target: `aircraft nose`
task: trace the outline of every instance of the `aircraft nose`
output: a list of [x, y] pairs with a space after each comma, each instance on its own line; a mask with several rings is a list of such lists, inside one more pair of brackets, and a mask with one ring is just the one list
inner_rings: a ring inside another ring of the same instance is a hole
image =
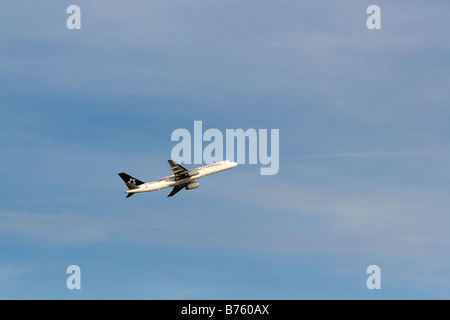
[[239, 163], [235, 162], [231, 161], [231, 163], [232, 167], [236, 167], [238, 164]]

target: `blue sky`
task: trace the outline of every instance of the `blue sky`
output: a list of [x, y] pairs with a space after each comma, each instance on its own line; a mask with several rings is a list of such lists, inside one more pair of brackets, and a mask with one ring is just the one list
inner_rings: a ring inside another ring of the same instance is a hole
[[[0, 299], [450, 299], [450, 238], [449, 99], [450, 41], [447, 1], [248, 1], [44, 1], [2, 1], [0, 5], [0, 135], [1, 155], [0, 240]], [[175, 144], [170, 138], [175, 128], [193, 129], [195, 119], [203, 121], [203, 129], [280, 129], [280, 170], [275, 176], [259, 176], [260, 165], [242, 164], [230, 171], [200, 180], [200, 188], [168, 198], [169, 189], [125, 199], [125, 186], [116, 174], [123, 171], [145, 181], [171, 174], [167, 161]], [[73, 264], [81, 266], [81, 290], [66, 289], [66, 268]], [[366, 29], [367, 8], [372, 3], [381, 6], [381, 30]], [[81, 7], [81, 30], [66, 29], [67, 9], [72, 3]], [[381, 290], [368, 290], [366, 268], [374, 264], [381, 268]]]

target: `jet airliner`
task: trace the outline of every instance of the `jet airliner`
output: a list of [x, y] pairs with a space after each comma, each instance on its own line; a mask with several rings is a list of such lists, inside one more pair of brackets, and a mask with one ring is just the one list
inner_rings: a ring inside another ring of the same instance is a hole
[[205, 176], [233, 168], [238, 165], [237, 163], [229, 160], [225, 160], [220, 162], [210, 164], [189, 170], [178, 164], [172, 160], [168, 160], [172, 171], [173, 175], [165, 177], [145, 183], [140, 180], [129, 175], [123, 172], [118, 174], [128, 187], [126, 199], [130, 197], [134, 194], [159, 190], [164, 188], [173, 187], [173, 188], [168, 197], [171, 197], [183, 189], [189, 190], [194, 189], [199, 187], [199, 184], [196, 180]]

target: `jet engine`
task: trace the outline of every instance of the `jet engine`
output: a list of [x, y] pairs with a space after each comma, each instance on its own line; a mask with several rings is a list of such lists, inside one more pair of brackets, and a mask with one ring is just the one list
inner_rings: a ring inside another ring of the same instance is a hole
[[199, 183], [196, 181], [192, 182], [191, 182], [184, 188], [187, 190], [194, 189], [199, 187]]
[[188, 176], [191, 176], [189, 177], [195, 176], [199, 174], [199, 170], [195, 169], [190, 170], [188, 172]]

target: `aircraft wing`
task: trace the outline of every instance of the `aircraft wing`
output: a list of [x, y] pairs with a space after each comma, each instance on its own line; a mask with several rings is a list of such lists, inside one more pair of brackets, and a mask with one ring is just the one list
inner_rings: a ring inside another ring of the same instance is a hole
[[[172, 171], [173, 171], [175, 178], [175, 180], [179, 180], [183, 178], [186, 178], [189, 174], [188, 175], [188, 170], [186, 169], [182, 166], [178, 164], [174, 161], [172, 160], [168, 160], [169, 163]], [[178, 189], [177, 193], [179, 191]]]

